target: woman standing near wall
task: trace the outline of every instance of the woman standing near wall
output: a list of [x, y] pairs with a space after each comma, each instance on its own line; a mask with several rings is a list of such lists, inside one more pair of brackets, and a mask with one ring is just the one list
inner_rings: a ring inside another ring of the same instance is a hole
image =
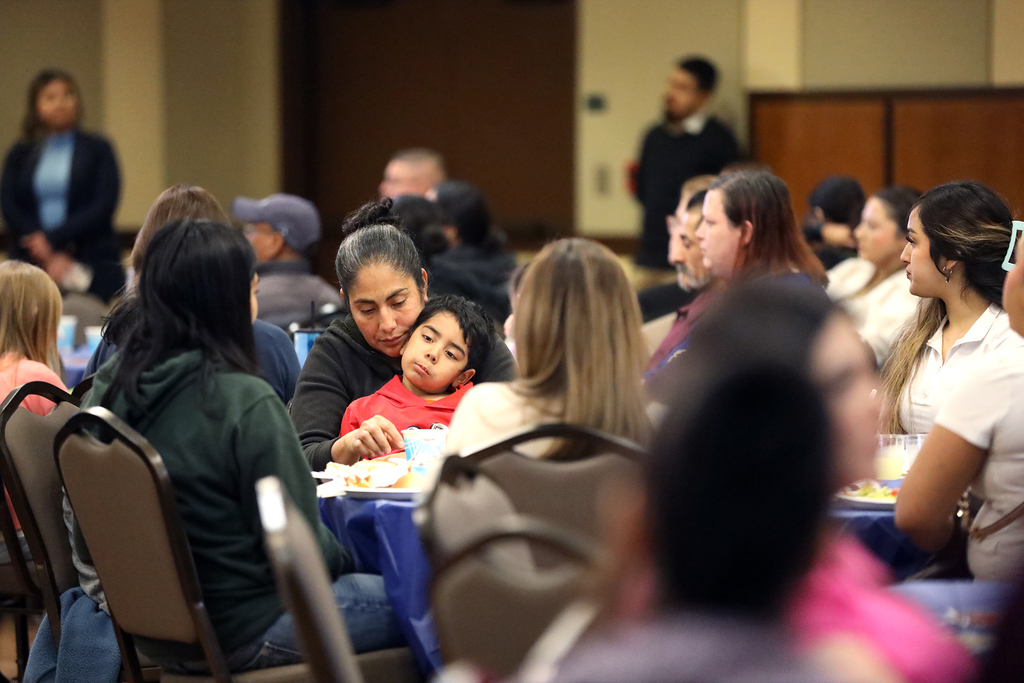
[[119, 199], [120, 179], [116, 158], [109, 142], [101, 136], [80, 130], [81, 110], [78, 88], [72, 76], [62, 71], [49, 69], [40, 72], [31, 82], [21, 138], [8, 152], [0, 179], [0, 209], [7, 227], [9, 256], [14, 259], [35, 262], [67, 291], [87, 292], [108, 302], [125, 284], [113, 227], [113, 216]]

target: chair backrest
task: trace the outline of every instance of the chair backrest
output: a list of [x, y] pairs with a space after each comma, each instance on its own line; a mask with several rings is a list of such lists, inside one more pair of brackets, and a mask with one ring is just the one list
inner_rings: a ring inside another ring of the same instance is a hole
[[[55, 638], [59, 639], [60, 629], [59, 595], [78, 584], [78, 576], [73, 564], [68, 534], [63, 518], [63, 493], [59, 476], [52, 455], [53, 443], [58, 432], [77, 411], [78, 401], [65, 391], [46, 382], [36, 381], [21, 386], [12, 391], [0, 407], [0, 476], [6, 486], [36, 567], [35, 573]], [[28, 396], [38, 396], [52, 401], [56, 406], [47, 416], [40, 416], [20, 406]]]
[[[596, 541], [599, 532], [598, 497], [606, 482], [613, 482], [638, 471], [638, 462], [644, 451], [632, 442], [587, 428], [564, 424], [548, 424], [524, 430], [504, 439], [461, 453], [463, 457], [477, 466], [506, 492], [517, 512], [545, 520]], [[583, 446], [573, 457], [558, 459], [528, 457], [516, 452], [515, 446], [534, 440], [551, 438], [573, 439]]]
[[[458, 456], [452, 456], [444, 460], [437, 482], [424, 501], [414, 512], [414, 518], [431, 563], [435, 568], [441, 566], [468, 543], [503, 517], [514, 514], [516, 510], [509, 495], [488, 476], [481, 473], [478, 465]], [[492, 551], [494, 561], [507, 563], [522, 567], [534, 567], [531, 550], [522, 544], [501, 544]]]
[[109, 411], [95, 406], [72, 417], [58, 435], [53, 449], [62, 480], [116, 624], [129, 634], [202, 646], [215, 679], [231, 680], [204, 605], [190, 548], [180, 520], [170, 479], [160, 456], [145, 439]]
[[[556, 616], [581, 593], [589, 568], [597, 557], [596, 545], [541, 520], [513, 514], [502, 517], [478, 534], [435, 571], [431, 593], [434, 619], [445, 661], [467, 660], [503, 679], [516, 671], [526, 654]], [[528, 569], [494, 561], [494, 547], [508, 543], [542, 545], [564, 559], [553, 569]]]
[[292, 617], [299, 644], [315, 680], [321, 683], [363, 683], [363, 677], [359, 668], [345, 624], [334, 598], [328, 571], [318, 544], [308, 524], [281, 486], [277, 477], [267, 477], [257, 482], [257, 497], [267, 550], [282, 598]]

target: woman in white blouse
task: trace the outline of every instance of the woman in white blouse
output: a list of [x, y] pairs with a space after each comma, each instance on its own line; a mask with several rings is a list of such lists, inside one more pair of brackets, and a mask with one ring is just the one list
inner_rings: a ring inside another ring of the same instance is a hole
[[831, 298], [840, 302], [850, 315], [858, 334], [871, 348], [879, 365], [883, 364], [887, 357], [896, 332], [915, 312], [919, 299], [910, 293], [900, 256], [906, 244], [907, 225], [910, 212], [921, 193], [906, 187], [894, 186], [878, 191], [868, 199], [861, 214], [861, 220], [854, 232], [859, 257], [842, 261], [828, 272], [829, 280], [827, 291]]
[[912, 294], [925, 299], [914, 318], [901, 331], [883, 370], [885, 401], [881, 428], [884, 433], [927, 433], [932, 427], [935, 417], [960, 379], [967, 375], [979, 358], [999, 348], [1024, 346], [1024, 339], [1010, 329], [1006, 312], [1001, 308], [1004, 274], [1002, 264], [1011, 240], [1012, 216], [1004, 201], [986, 185], [971, 181], [960, 181], [937, 186], [921, 197], [910, 214], [906, 247], [902, 255]]
[[[968, 545], [968, 564], [976, 579], [991, 581], [1019, 581], [1024, 553], [1024, 346], [1008, 344], [980, 359], [958, 384], [939, 411], [933, 428], [900, 491], [896, 507], [896, 523], [921, 547], [928, 550], [941, 548], [949, 539], [954, 529], [956, 501], [967, 487], [985, 500], [971, 529]], [[1024, 334], [1024, 265], [1020, 260], [1024, 250], [1018, 249], [1017, 263], [1006, 277], [1002, 300], [1012, 330]], [[1024, 223], [1016, 223], [1015, 228], [1024, 231]]]

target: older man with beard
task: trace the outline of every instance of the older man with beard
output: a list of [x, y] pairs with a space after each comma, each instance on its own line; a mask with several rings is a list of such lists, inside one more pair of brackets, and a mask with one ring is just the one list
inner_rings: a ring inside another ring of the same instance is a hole
[[680, 346], [688, 337], [694, 322], [713, 301], [717, 292], [711, 274], [704, 265], [702, 252], [696, 232], [702, 220], [702, 207], [706, 192], [701, 191], [688, 197], [684, 194], [675, 214], [668, 219], [669, 244], [669, 261], [676, 269], [678, 285], [684, 290], [698, 293], [691, 301], [678, 309], [670, 329], [661, 342], [648, 364], [644, 377], [649, 377], [684, 348]]

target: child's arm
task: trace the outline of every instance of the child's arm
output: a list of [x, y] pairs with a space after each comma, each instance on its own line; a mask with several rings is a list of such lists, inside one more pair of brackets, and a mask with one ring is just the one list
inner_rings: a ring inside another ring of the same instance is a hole
[[363, 399], [358, 399], [349, 404], [345, 411], [341, 421], [339, 436], [343, 436], [352, 431], [359, 428], [362, 421], [358, 416], [360, 404], [363, 402]]

